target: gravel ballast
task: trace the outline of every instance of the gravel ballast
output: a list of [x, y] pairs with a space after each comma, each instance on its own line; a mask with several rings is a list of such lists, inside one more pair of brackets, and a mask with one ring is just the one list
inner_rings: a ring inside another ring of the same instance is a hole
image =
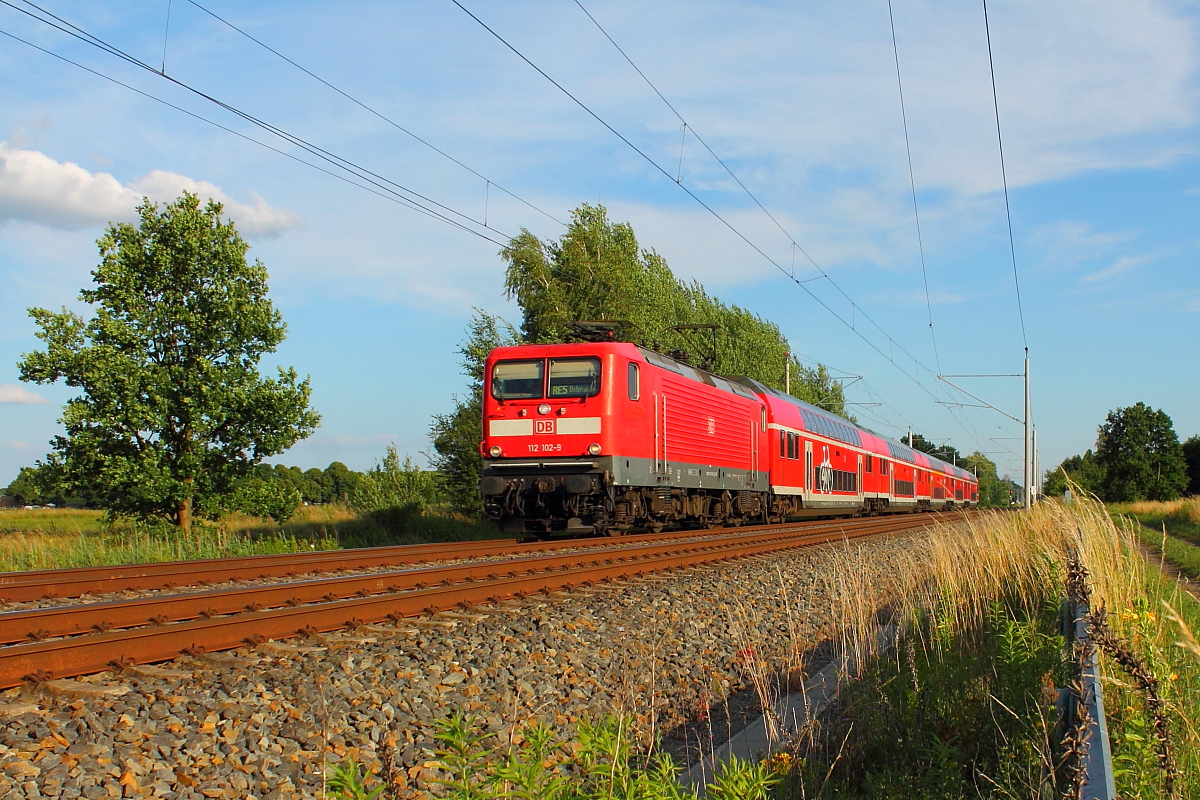
[[426, 796], [435, 777], [433, 722], [461, 708], [474, 715], [504, 744], [518, 726], [535, 718], [568, 734], [577, 720], [616, 712], [633, 715], [644, 737], [661, 736], [662, 745], [684, 764], [709, 735], [720, 739], [756, 711], [748, 673], [787, 664], [792, 652], [813, 652], [839, 628], [830, 598], [840, 570], [871, 574], [885, 585], [893, 562], [913, 546], [914, 534], [805, 549], [553, 596], [443, 614], [392, 628], [377, 626], [195, 659], [184, 658], [161, 669], [108, 674], [0, 694], [0, 796], [84, 798], [167, 796], [183, 798], [281, 798], [322, 796], [322, 766], [349, 756], [375, 767], [384, 741], [394, 741], [406, 797]]

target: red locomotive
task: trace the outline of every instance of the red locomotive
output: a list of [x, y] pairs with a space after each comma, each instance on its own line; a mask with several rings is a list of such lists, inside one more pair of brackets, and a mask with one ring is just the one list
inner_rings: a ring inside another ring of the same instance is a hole
[[879, 436], [840, 417], [745, 377], [715, 375], [633, 343], [609, 342], [501, 347], [487, 357], [481, 452], [485, 460], [480, 487], [487, 514], [509, 532], [537, 534], [591, 532], [614, 534], [633, 529], [659, 530], [668, 525], [722, 526], [798, 517], [855, 515], [967, 507], [978, 502], [978, 483], [971, 473]]

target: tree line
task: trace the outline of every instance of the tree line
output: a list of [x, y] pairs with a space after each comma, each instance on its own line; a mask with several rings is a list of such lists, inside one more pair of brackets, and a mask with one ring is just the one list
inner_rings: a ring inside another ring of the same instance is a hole
[[[419, 467], [411, 458], [401, 459], [395, 447], [389, 445], [381, 461], [365, 472], [353, 471], [337, 460], [324, 469], [258, 463], [235, 482], [223, 503], [223, 509], [286, 523], [300, 505], [343, 504], [365, 513], [390, 510], [401, 515], [426, 512], [448, 502], [439, 474]], [[42, 463], [33, 467], [24, 467], [4, 491], [17, 505], [103, 508], [102, 500], [89, 493], [69, 494], [52, 465]]]
[[1138, 401], [1135, 405], [1111, 411], [1099, 428], [1095, 448], [1066, 459], [1045, 476], [1042, 493], [1048, 496], [1062, 496], [1072, 481], [1083, 491], [1094, 494], [1106, 502], [1169, 501], [1185, 495], [1200, 495], [1200, 436], [1193, 436], [1181, 443], [1169, 415]]

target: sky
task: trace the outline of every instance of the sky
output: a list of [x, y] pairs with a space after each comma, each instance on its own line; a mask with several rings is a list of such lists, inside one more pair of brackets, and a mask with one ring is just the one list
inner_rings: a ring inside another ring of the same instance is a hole
[[[504, 298], [500, 245], [523, 228], [553, 240], [579, 203], [600, 203], [666, 259], [677, 275], [776, 323], [806, 364], [825, 363], [844, 379], [859, 422], [893, 439], [912, 429], [962, 450], [987, 452], [1003, 473], [1020, 476], [1022, 380], [948, 376], [1020, 373], [1027, 345], [1041, 469], [1092, 446], [1107, 412], [1141, 401], [1167, 411], [1181, 439], [1200, 433], [1200, 156], [1200, 4], [1141, 0], [993, 0], [988, 9], [997, 95], [993, 98], [983, 11], [980, 4], [894, 0], [895, 51], [887, 3], [580, 0], [395, 3], [43, 0], [40, 7], [161, 72], [142, 69], [6, 6], [0, 6], [0, 322], [0, 487], [46, 454], [71, 387], [20, 383], [16, 362], [39, 345], [29, 307], [88, 309], [77, 297], [99, 260], [95, 242], [110, 221], [130, 221], [142, 196], [165, 203], [185, 188], [219, 200], [269, 271], [271, 296], [288, 324], [288, 338], [262, 367], [291, 366], [311, 378], [321, 428], [275, 461], [309, 468], [339, 460], [358, 470], [376, 463], [389, 443], [422, 461], [430, 421], [466, 389], [455, 352], [475, 307], [519, 323], [519, 308]], [[352, 186], [345, 172], [205, 98], [202, 93], [368, 171], [376, 185]], [[1012, 228], [1011, 248], [995, 116], [999, 108]], [[398, 186], [451, 221], [455, 226], [397, 201]], [[584, 7], [669, 102], [668, 106], [587, 16]], [[558, 88], [480, 24], [481, 20], [563, 88]]]

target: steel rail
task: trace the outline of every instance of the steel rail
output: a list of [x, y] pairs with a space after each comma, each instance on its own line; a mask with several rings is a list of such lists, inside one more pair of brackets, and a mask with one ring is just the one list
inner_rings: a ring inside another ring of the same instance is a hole
[[[611, 539], [583, 539], [525, 542], [509, 539], [393, 546], [141, 564], [0, 573], [0, 602], [12, 603], [134, 590], [154, 590], [260, 578], [287, 577], [346, 569], [399, 566], [439, 560], [489, 557], [567, 548], [593, 548], [619, 546], [649, 541], [711, 535], [706, 530], [693, 530], [658, 534], [640, 534]], [[839, 521], [816, 520], [787, 523], [788, 527], [817, 527]], [[741, 527], [742, 531], [777, 529], [780, 524]]]
[[457, 606], [463, 607], [573, 588], [588, 584], [713, 563], [864, 536], [911, 530], [928, 525], [928, 518], [885, 519], [882, 525], [844, 524], [837, 530], [807, 532], [803, 535], [781, 535], [682, 552], [682, 548], [637, 560], [617, 559], [618, 549], [607, 562], [572, 553], [582, 564], [528, 574], [317, 603], [106, 632], [47, 641], [11, 645], [0, 648], [0, 689], [16, 686], [29, 679], [60, 678], [100, 672], [115, 666], [171, 660], [186, 652], [194, 654], [230, 649], [271, 639], [282, 639], [429, 614]]
[[[0, 644], [86, 634], [150, 624], [160, 625], [204, 616], [210, 617], [345, 598], [425, 588], [435, 584], [452, 584], [497, 578], [501, 574], [530, 573], [600, 560], [632, 561], [670, 552], [689, 552], [737, 543], [808, 535], [810, 527], [793, 531], [746, 531], [683, 541], [655, 541], [615, 549], [576, 551], [528, 556], [504, 560], [398, 570], [165, 595], [104, 602], [38, 608], [0, 613]], [[894, 524], [880, 520], [859, 524], [862, 531]], [[819, 527], [844, 527], [844, 523]]]

